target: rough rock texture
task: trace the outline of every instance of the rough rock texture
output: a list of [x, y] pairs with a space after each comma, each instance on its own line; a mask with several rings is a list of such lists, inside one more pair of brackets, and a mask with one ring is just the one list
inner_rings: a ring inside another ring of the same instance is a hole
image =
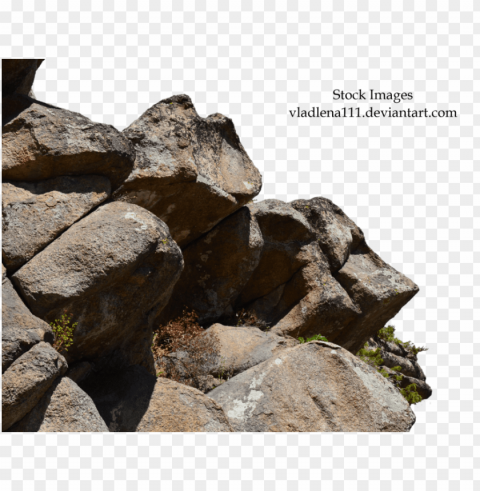
[[315, 254], [315, 249], [319, 247], [314, 241], [315, 237], [310, 226], [303, 216], [287, 204], [278, 200], [270, 199], [249, 206], [250, 211], [258, 222], [264, 242], [260, 261], [241, 294], [237, 304], [242, 306], [255, 299], [265, 296], [281, 285], [287, 282], [298, 269], [312, 261]]
[[71, 225], [109, 197], [110, 193], [110, 182], [106, 177], [102, 176], [91, 175], [78, 177], [60, 177], [36, 183], [22, 182], [9, 183], [5, 181], [2, 185], [2, 206], [3, 210], [2, 231], [2, 254], [3, 260], [9, 272], [15, 271], [56, 238]]
[[40, 399], [58, 377], [63, 375], [67, 369], [67, 364], [64, 357], [57, 352], [49, 343], [41, 342], [14, 361], [2, 376], [2, 431], [6, 430], [32, 410]]
[[43, 103], [27, 97], [15, 96], [7, 104], [7, 122], [2, 129], [2, 179], [14, 181], [39, 181], [63, 175], [78, 175], [93, 174], [106, 176], [111, 182], [112, 190], [117, 188], [128, 176], [132, 170], [135, 158], [135, 151], [130, 142], [112, 126], [93, 122], [80, 114]]
[[171, 300], [159, 319], [158, 323], [164, 323], [181, 315], [184, 308], [193, 309], [199, 316], [199, 322], [204, 324], [218, 320], [232, 305], [248, 281], [253, 271], [258, 265], [263, 244], [262, 235], [255, 219], [247, 207], [243, 208], [224, 220], [208, 233], [188, 246], [183, 252], [184, 256], [185, 268], [174, 289]]
[[219, 405], [196, 389], [162, 378], [157, 379], [146, 371], [143, 367], [134, 366], [110, 377], [92, 377], [85, 386], [85, 390], [90, 394], [110, 431], [115, 432], [135, 431], [142, 432], [208, 432], [231, 431], [231, 427], [223, 411]]
[[35, 345], [42, 341], [53, 342], [54, 338], [51, 327], [46, 323], [31, 313], [18, 295], [9, 279], [5, 277], [2, 282], [2, 373], [19, 357]]
[[419, 290], [418, 286], [409, 279], [387, 264], [363, 242], [351, 253], [346, 263], [334, 276], [349, 295], [352, 300], [361, 310], [362, 314], [350, 324], [348, 329], [343, 332], [335, 341], [353, 353], [357, 352], [369, 338], [385, 326], [387, 322], [397, 314], [400, 310]]
[[98, 412], [91, 398], [72, 380], [68, 377], [63, 377], [55, 382], [38, 403], [27, 415], [8, 430], [12, 432], [109, 432], [108, 428]]
[[408, 404], [395, 387], [372, 368], [347, 351], [334, 344], [316, 341], [304, 344], [284, 351], [278, 355], [236, 376], [208, 394], [223, 407], [235, 431], [272, 431], [276, 432], [305, 431], [405, 432], [410, 430], [415, 421], [415, 416]]
[[102, 206], [75, 224], [13, 275], [12, 280], [34, 314], [48, 321], [58, 319], [65, 310], [72, 315], [72, 322], [78, 322], [71, 347], [66, 355], [68, 362], [98, 359], [99, 363], [118, 365], [129, 364], [143, 364], [153, 371], [153, 357], [150, 350], [152, 334], [152, 322], [169, 299], [173, 287], [184, 266], [181, 251], [171, 237], [167, 226], [151, 213], [135, 205], [113, 202]]
[[185, 95], [177, 95], [161, 101], [152, 107], [122, 133], [135, 145], [136, 155], [135, 168], [126, 181], [114, 194], [115, 199], [137, 204], [151, 211], [168, 224], [174, 239], [182, 248], [211, 229], [224, 218], [231, 214], [258, 194], [261, 188], [261, 176], [245, 152], [231, 120], [223, 115], [214, 114], [205, 119], [198, 115], [189, 97]]
[[44, 60], [42, 59], [2, 59], [2, 97], [14, 93], [28, 95], [31, 90], [37, 69], [38, 69]]
[[211, 370], [211, 374], [218, 377], [225, 373], [233, 376], [261, 363], [284, 350], [295, 346], [300, 343], [295, 339], [282, 337], [268, 332], [264, 332], [257, 328], [244, 326], [237, 327], [229, 326], [225, 326], [217, 323], [206, 330], [205, 335], [213, 334], [217, 337], [219, 348], [217, 363]]

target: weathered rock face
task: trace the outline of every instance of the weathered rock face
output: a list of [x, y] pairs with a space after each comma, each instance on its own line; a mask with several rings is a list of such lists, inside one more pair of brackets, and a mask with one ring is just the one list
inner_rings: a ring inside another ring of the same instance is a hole
[[230, 309], [238, 296], [248, 281], [253, 271], [258, 265], [263, 244], [263, 240], [258, 224], [247, 207], [243, 208], [224, 220], [211, 231], [188, 246], [184, 251], [185, 268], [179, 280], [174, 289], [171, 300], [166, 308], [162, 313], [158, 323], [166, 322], [181, 315], [184, 307], [195, 310], [199, 317], [199, 322], [203, 324], [214, 322]]
[[117, 188], [128, 176], [132, 170], [135, 158], [134, 148], [128, 140], [112, 126], [93, 122], [80, 114], [43, 103], [27, 97], [12, 96], [7, 105], [7, 122], [2, 129], [2, 171], [3, 179], [13, 181], [40, 181], [59, 176], [92, 174], [106, 176], [110, 181], [113, 190]]
[[135, 203], [149, 210], [167, 223], [174, 239], [182, 248], [211, 229], [224, 218], [231, 214], [258, 194], [261, 188], [261, 176], [245, 152], [231, 120], [218, 113], [202, 119], [197, 113], [189, 97], [185, 95], [177, 95], [157, 103], [126, 129], [123, 133], [135, 146], [136, 154], [135, 168], [126, 181], [114, 194], [114, 199]]
[[409, 279], [387, 264], [363, 242], [351, 253], [346, 263], [334, 276], [349, 295], [352, 300], [361, 310], [362, 314], [350, 324], [348, 331], [344, 331], [335, 341], [353, 353], [357, 352], [369, 338], [385, 326], [388, 321], [397, 314], [400, 310], [420, 289]]
[[20, 298], [8, 278], [4, 278], [2, 282], [2, 373], [19, 357], [35, 345], [42, 341], [53, 342], [54, 338], [51, 327], [46, 323], [31, 313]]
[[55, 382], [38, 403], [27, 415], [8, 430], [12, 432], [109, 432], [108, 428], [98, 412], [91, 398], [73, 381], [68, 377], [63, 377]]
[[223, 411], [219, 405], [196, 389], [162, 378], [157, 379], [141, 367], [133, 366], [117, 374], [107, 377], [96, 377], [88, 381], [84, 387], [86, 391], [90, 394], [111, 432], [135, 431], [140, 432], [160, 432], [231, 431], [231, 427]]
[[39, 67], [44, 60], [42, 59], [2, 59], [2, 96], [10, 95], [14, 93], [26, 95], [30, 93], [32, 87], [36, 72]]
[[109, 197], [110, 193], [110, 182], [105, 176], [60, 177], [36, 183], [23, 182], [7, 183], [2, 183], [2, 206], [3, 210], [2, 231], [3, 235], [2, 244], [2, 250], [3, 260], [9, 272], [15, 271], [56, 238], [71, 225]]
[[415, 416], [408, 404], [395, 387], [372, 368], [347, 351], [334, 344], [316, 341], [304, 344], [284, 351], [278, 355], [234, 377], [208, 394], [223, 407], [235, 431], [311, 431], [400, 432], [409, 431], [415, 421]]
[[2, 376], [2, 430], [5, 431], [31, 411], [53, 383], [55, 379], [63, 375], [67, 369], [67, 364], [64, 357], [54, 350], [50, 344], [41, 342], [15, 360]]
[[12, 280], [34, 314], [50, 322], [58, 318], [66, 311], [78, 325], [74, 334], [73, 345], [65, 356], [69, 362], [95, 359], [100, 363], [117, 365], [128, 364], [143, 364], [153, 370], [153, 359], [150, 349], [153, 321], [169, 299], [173, 287], [184, 266], [181, 251], [172, 239], [166, 225], [151, 213], [135, 205], [116, 202], [102, 206], [75, 224], [13, 275]]

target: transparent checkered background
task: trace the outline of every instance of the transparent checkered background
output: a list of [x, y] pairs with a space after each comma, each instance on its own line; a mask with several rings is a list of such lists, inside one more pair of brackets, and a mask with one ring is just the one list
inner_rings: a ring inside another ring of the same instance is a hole
[[[157, 101], [177, 93], [189, 94], [202, 117], [218, 111], [232, 118], [247, 152], [265, 177], [261, 198], [298, 199], [322, 195], [335, 201], [363, 230], [371, 247], [385, 260], [420, 285], [420, 292], [393, 321], [401, 338], [430, 348], [418, 356], [434, 392], [432, 398], [413, 407], [418, 419], [410, 434], [142, 434], [47, 434], [1, 435], [0, 474], [3, 489], [126, 489], [175, 489], [251, 489], [472, 490], [480, 486], [480, 371], [474, 358], [480, 347], [478, 330], [480, 274], [479, 230], [480, 16], [472, 1], [397, 1], [388, 11], [380, 1], [222, 1], [152, 1], [51, 1], [1, 0], [0, 13], [2, 57], [47, 58], [39, 70], [34, 87], [37, 98], [123, 129]], [[336, 110], [345, 104], [332, 101], [332, 90], [369, 90], [414, 92], [413, 102], [400, 104], [377, 104], [375, 108], [453, 109], [460, 113], [458, 119], [292, 119], [287, 110], [316, 106]]]

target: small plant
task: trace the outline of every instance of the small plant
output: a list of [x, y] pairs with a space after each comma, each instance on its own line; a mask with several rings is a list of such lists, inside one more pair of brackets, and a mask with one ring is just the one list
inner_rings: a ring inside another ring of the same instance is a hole
[[427, 351], [429, 349], [426, 347], [421, 347], [423, 346], [418, 347], [409, 341], [403, 342], [399, 339], [395, 337], [394, 332], [395, 334], [395, 327], [390, 325], [379, 330], [376, 335], [378, 338], [388, 342], [392, 342], [400, 346], [404, 347], [407, 351], [411, 353], [416, 357], [419, 352]]
[[423, 400], [422, 396], [417, 392], [417, 388], [416, 384], [412, 383], [404, 388], [399, 390], [400, 391], [402, 395], [407, 401], [410, 405], [419, 403]]
[[323, 341], [328, 342], [328, 339], [320, 334], [318, 334], [308, 338], [307, 338], [306, 342], [305, 339], [303, 337], [299, 337], [298, 340], [301, 344], [310, 342], [311, 341]]
[[64, 350], [67, 351], [69, 347], [73, 344], [73, 336], [75, 329], [78, 324], [77, 322], [70, 325], [71, 321], [72, 314], [68, 315], [66, 309], [59, 320], [57, 318], [55, 321], [50, 323], [50, 324], [55, 335], [55, 340], [53, 346], [59, 353]]

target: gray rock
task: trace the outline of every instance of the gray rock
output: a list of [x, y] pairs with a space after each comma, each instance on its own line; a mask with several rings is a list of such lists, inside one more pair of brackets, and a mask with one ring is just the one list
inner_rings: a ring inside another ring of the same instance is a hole
[[109, 432], [108, 428], [98, 412], [91, 398], [72, 380], [68, 377], [64, 377], [59, 380], [57, 379], [52, 386], [33, 409], [24, 417], [8, 430], [12, 432]]
[[66, 311], [78, 325], [74, 333], [73, 344], [66, 355], [68, 362], [87, 360], [114, 367], [132, 364], [142, 364], [153, 371], [153, 356], [150, 350], [153, 322], [170, 297], [172, 289], [183, 268], [183, 261], [181, 251], [171, 237], [167, 226], [151, 213], [135, 205], [113, 202], [102, 206], [75, 224], [13, 275], [12, 280], [34, 314], [50, 322], [59, 318]]
[[223, 219], [237, 210], [261, 191], [261, 176], [245, 152], [231, 120], [219, 114], [203, 118], [198, 115], [189, 97], [185, 95], [175, 95], [154, 105], [122, 133], [134, 144], [136, 151], [135, 168], [123, 185], [114, 194], [114, 199], [135, 203], [151, 211], [168, 224], [174, 239], [182, 248], [210, 230]]
[[112, 190], [117, 188], [129, 175], [134, 165], [135, 151], [130, 142], [112, 126], [93, 122], [80, 114], [37, 101], [31, 98], [16, 95], [4, 100], [4, 119], [2, 131], [2, 174], [4, 180], [17, 181], [40, 181], [59, 176], [92, 174], [106, 176], [111, 182]]
[[213, 432], [226, 431], [231, 431], [231, 427], [223, 411], [219, 405], [196, 389], [162, 378], [157, 379], [146, 371], [143, 367], [133, 366], [121, 372], [108, 376], [91, 377], [84, 386], [86, 390], [91, 396], [110, 431], [115, 432], [135, 431], [140, 432], [178, 432], [209, 431]]
[[235, 431], [266, 432], [318, 431], [327, 432], [335, 431], [346, 432], [408, 432], [415, 421], [415, 415], [396, 388], [372, 368], [347, 351], [332, 343], [314, 341], [286, 350], [264, 362], [236, 376], [207, 394], [222, 406]]
[[37, 69], [38, 69], [44, 60], [42, 59], [2, 59], [2, 97], [14, 93], [28, 95], [31, 90]]
[[163, 324], [180, 316], [185, 308], [193, 310], [198, 314], [200, 323], [204, 324], [217, 321], [232, 306], [239, 294], [245, 286], [259, 261], [263, 244], [263, 240], [257, 222], [247, 207], [244, 207], [224, 220], [209, 232], [191, 244], [183, 251], [185, 266], [184, 270], [174, 289], [171, 299], [157, 323]]
[[64, 357], [57, 352], [49, 343], [41, 342], [15, 360], [2, 376], [2, 430], [5, 431], [31, 411], [57, 378], [63, 375], [67, 369], [67, 364]]
[[18, 295], [9, 279], [5, 277], [2, 283], [2, 373], [19, 357], [41, 341], [45, 341], [53, 343], [54, 337], [51, 327], [46, 323], [31, 313]]
[[20, 182], [13, 183], [3, 182], [2, 187], [2, 202], [3, 212], [2, 231], [3, 235], [2, 246], [3, 260], [9, 271], [13, 272], [27, 262], [75, 222], [109, 197], [110, 193], [110, 182], [106, 177], [93, 175], [77, 177], [60, 177], [36, 183]]

